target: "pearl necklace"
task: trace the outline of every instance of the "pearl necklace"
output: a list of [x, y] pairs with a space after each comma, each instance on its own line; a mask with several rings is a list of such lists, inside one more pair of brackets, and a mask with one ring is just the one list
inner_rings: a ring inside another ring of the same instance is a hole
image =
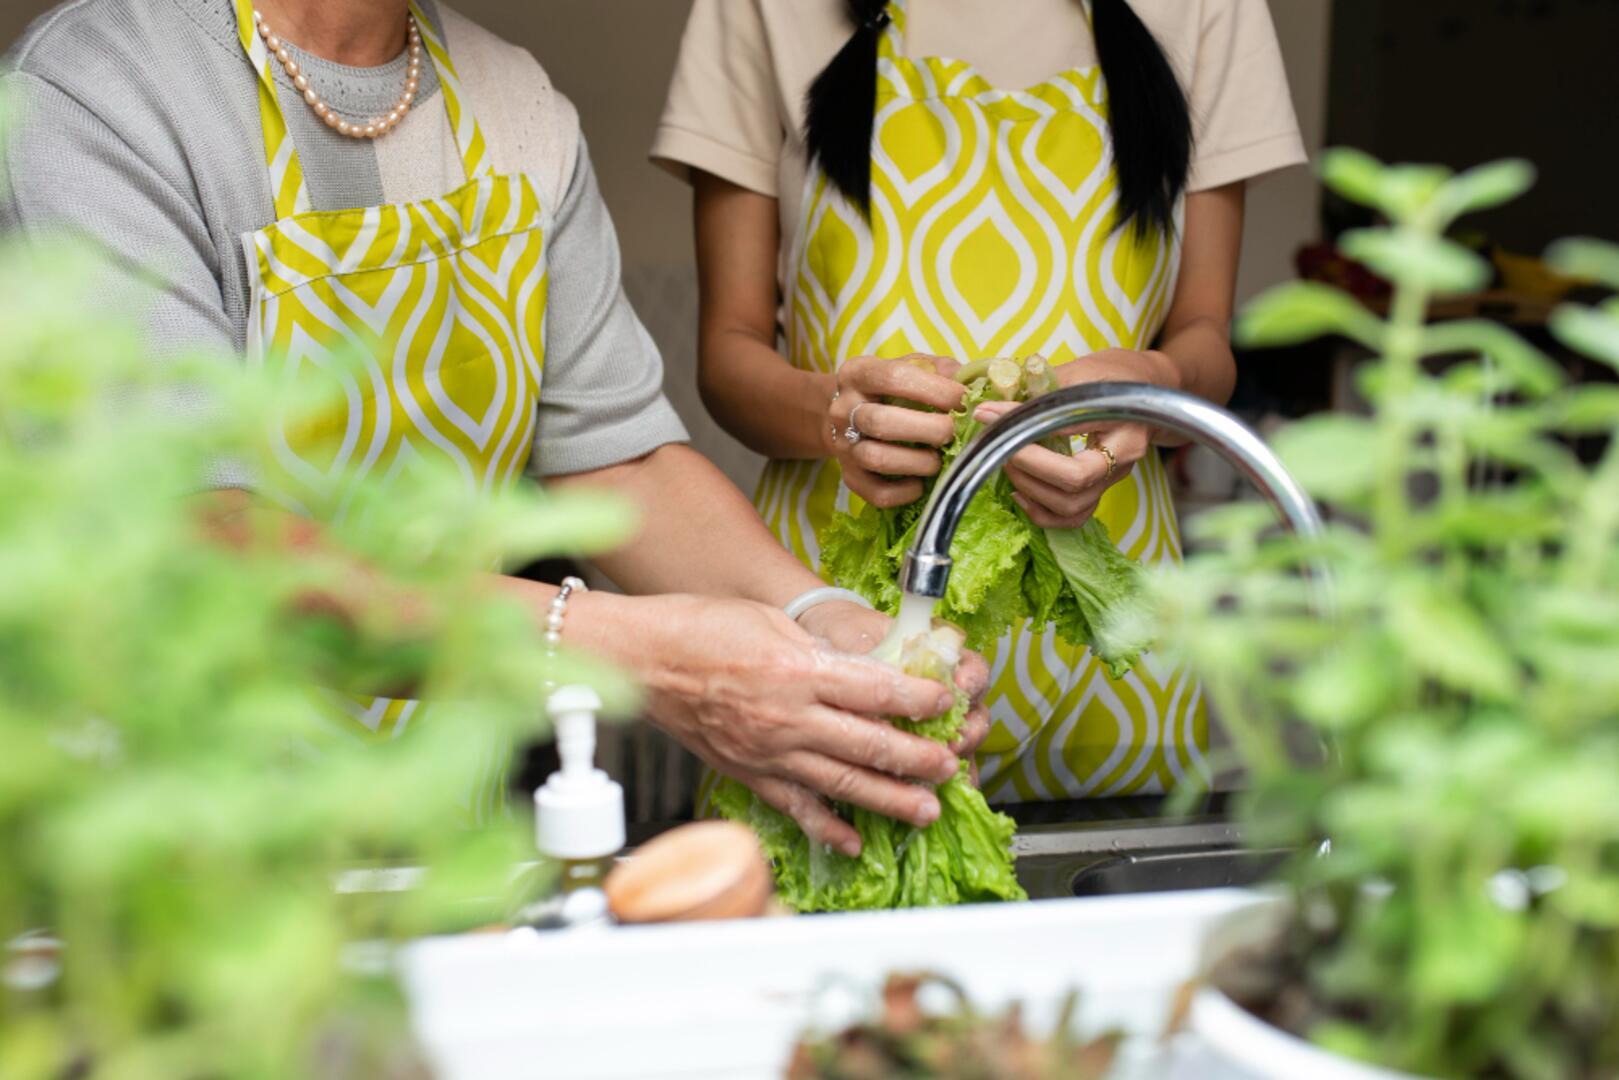
[[386, 134], [399, 124], [409, 110], [419, 89], [423, 50], [419, 30], [413, 15], [407, 13], [407, 37], [408, 65], [403, 93], [390, 111], [368, 122], [352, 123], [342, 119], [314, 90], [296, 60], [292, 58], [285, 44], [255, 10], [253, 15], [256, 29], [270, 53], [275, 56], [317, 117], [340, 135], [360, 139], [374, 139]]

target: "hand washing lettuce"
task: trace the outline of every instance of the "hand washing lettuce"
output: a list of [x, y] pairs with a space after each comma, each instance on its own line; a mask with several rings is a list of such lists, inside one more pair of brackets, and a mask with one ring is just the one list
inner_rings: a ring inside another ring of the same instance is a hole
[[[725, 778], [716, 786], [712, 806], [721, 816], [750, 825], [760, 837], [773, 866], [780, 899], [799, 912], [879, 909], [1027, 899], [1014, 874], [1011, 847], [1013, 820], [990, 809], [981, 792], [970, 782], [965, 763], [958, 775], [937, 789], [942, 816], [925, 830], [857, 807], [838, 807], [862, 837], [862, 854], [852, 859], [809, 840], [795, 822], [763, 802], [739, 782]], [[915, 675], [952, 685], [964, 638], [958, 629], [941, 623], [928, 630], [926, 609], [912, 606], [910, 619], [901, 619], [873, 656]], [[948, 744], [960, 733], [970, 702], [959, 690], [953, 710], [926, 721], [890, 720], [898, 727]], [[911, 630], [919, 615], [923, 628], [919, 634]]]
[[[1019, 619], [1054, 628], [1066, 643], [1089, 647], [1117, 679], [1130, 670], [1147, 644], [1133, 629], [1146, 624], [1139, 616], [1144, 590], [1144, 569], [1117, 549], [1105, 526], [1095, 517], [1078, 530], [1046, 530], [1035, 525], [1012, 498], [1012, 486], [1002, 474], [976, 493], [961, 521], [951, 547], [953, 570], [937, 615], [965, 630], [968, 646], [980, 650], [1003, 635]], [[821, 571], [828, 580], [861, 593], [883, 612], [896, 615], [900, 605], [899, 573], [903, 556], [913, 539], [926, 502], [925, 498], [909, 505], [885, 510], [867, 504], [854, 513], [836, 513], [822, 538]], [[1022, 362], [1000, 359], [969, 364], [956, 375], [968, 388], [962, 407], [954, 413], [956, 436], [942, 452], [943, 469], [947, 469], [985, 426], [972, 419], [977, 406], [989, 400], [1028, 400], [1056, 388], [1049, 364], [1038, 356]], [[1067, 439], [1051, 439], [1044, 445], [1068, 453]]]

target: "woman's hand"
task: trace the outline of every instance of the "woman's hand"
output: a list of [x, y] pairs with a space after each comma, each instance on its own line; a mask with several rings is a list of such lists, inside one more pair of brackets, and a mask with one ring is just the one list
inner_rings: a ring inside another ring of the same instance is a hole
[[[950, 377], [959, 365], [953, 360], [916, 354], [897, 361], [865, 356], [848, 361], [838, 370], [836, 390], [828, 408], [826, 429], [827, 453], [840, 463], [844, 481], [857, 496], [881, 508], [904, 505], [919, 499], [923, 491], [922, 478], [937, 474], [941, 461], [937, 448], [948, 444], [954, 435], [954, 424], [948, 413], [959, 407], [966, 390]], [[937, 413], [882, 402], [886, 399], [900, 399], [937, 409]], [[853, 443], [846, 435], [851, 426], [861, 436]]]
[[[892, 622], [888, 616], [849, 602], [831, 602], [818, 605], [802, 614], [799, 624], [816, 637], [826, 641], [838, 651], [855, 655], [864, 655], [876, 647], [887, 634]], [[956, 685], [967, 694], [972, 704], [965, 720], [961, 734], [949, 748], [970, 764], [976, 783], [976, 764], [972, 758], [989, 732], [989, 716], [982, 699], [989, 682], [988, 665], [980, 654], [970, 651], [964, 654], [955, 674]]]
[[[1126, 477], [1153, 445], [1154, 429], [1139, 423], [1093, 424], [1061, 433], [1065, 435], [1089, 434], [1088, 449], [1075, 455], [1062, 454], [1035, 444], [1024, 448], [1005, 466], [1016, 500], [1036, 525], [1047, 528], [1078, 528], [1090, 518], [1106, 489]], [[1117, 349], [1096, 353], [1053, 368], [1060, 386], [1103, 381], [1142, 382], [1178, 387], [1180, 381], [1174, 363], [1161, 353]], [[1013, 402], [990, 402], [979, 407], [973, 416], [982, 423], [993, 423], [1018, 406]]]
[[632, 668], [647, 688], [651, 718], [716, 770], [742, 781], [768, 803], [797, 821], [809, 837], [852, 855], [860, 851], [859, 835], [822, 800], [845, 801], [925, 828], [941, 811], [934, 792], [916, 782], [937, 785], [956, 775], [957, 755], [935, 741], [902, 732], [874, 717], [897, 716], [921, 719], [938, 715], [953, 705], [953, 692], [933, 681], [909, 677], [881, 663], [838, 653], [776, 609], [752, 602], [683, 596], [628, 599], [592, 593], [579, 598], [581, 615], [588, 605], [635, 605], [632, 617], [612, 617], [612, 625], [636, 629], [619, 637], [610, 653]]

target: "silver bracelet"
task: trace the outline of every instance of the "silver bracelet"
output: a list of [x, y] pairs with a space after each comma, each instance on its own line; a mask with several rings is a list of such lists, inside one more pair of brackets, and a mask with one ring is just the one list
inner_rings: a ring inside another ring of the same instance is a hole
[[573, 593], [589, 591], [583, 580], [576, 576], [567, 576], [563, 580], [557, 593], [550, 603], [545, 622], [544, 638], [548, 651], [554, 654], [561, 644], [561, 635], [569, 601]]
[[795, 621], [812, 608], [828, 602], [845, 601], [857, 604], [869, 610], [874, 610], [873, 604], [860, 594], [848, 589], [825, 586], [809, 590], [786, 604], [783, 609], [788, 616]]

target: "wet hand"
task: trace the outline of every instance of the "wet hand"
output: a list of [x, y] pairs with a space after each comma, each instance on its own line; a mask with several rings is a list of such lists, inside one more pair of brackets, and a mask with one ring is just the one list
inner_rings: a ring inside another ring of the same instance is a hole
[[859, 835], [833, 811], [828, 801], [849, 803], [923, 827], [939, 817], [939, 800], [925, 784], [940, 784], [957, 773], [958, 759], [949, 749], [928, 739], [899, 731], [878, 717], [931, 718], [953, 706], [953, 692], [933, 681], [910, 677], [884, 664], [838, 652], [776, 609], [749, 602], [692, 597], [658, 597], [635, 601], [647, 608], [636, 669], [649, 690], [649, 711], [654, 721], [717, 770], [746, 784], [768, 803], [794, 819], [812, 839], [852, 855], [859, 852]]
[[[838, 651], [858, 655], [869, 653], [885, 638], [892, 624], [890, 617], [853, 603], [830, 602], [812, 608], [800, 617], [799, 624]], [[990, 679], [987, 663], [980, 654], [967, 650], [956, 670], [955, 682], [972, 703], [960, 736], [949, 748], [958, 755], [970, 761], [989, 731], [988, 713], [982, 702]]]

